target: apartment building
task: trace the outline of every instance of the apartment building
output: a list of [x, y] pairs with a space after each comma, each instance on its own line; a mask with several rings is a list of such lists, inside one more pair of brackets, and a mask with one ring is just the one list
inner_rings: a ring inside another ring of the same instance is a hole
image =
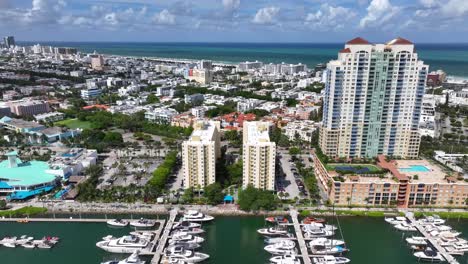
[[18, 101], [12, 101], [8, 102], [11, 112], [18, 116], [32, 116], [36, 115], [50, 112], [49, 103], [45, 101], [35, 100], [20, 100]]
[[269, 130], [270, 123], [264, 122], [244, 122], [243, 127], [243, 188], [246, 188], [249, 184], [258, 189], [271, 190], [275, 190], [275, 171], [276, 149], [275, 143], [270, 141]]
[[216, 121], [197, 121], [194, 125], [194, 130], [188, 140], [183, 142], [182, 147], [182, 157], [184, 180], [184, 188], [202, 188], [216, 182], [216, 160], [221, 156], [220, 145], [220, 123]]
[[363, 157], [372, 158], [381, 154], [406, 158], [413, 158], [418, 157], [420, 136], [418, 131], [426, 78], [428, 71], [428, 66], [418, 59], [414, 44], [407, 40], [400, 38], [395, 39], [385, 44], [372, 44], [361, 38], [356, 38], [346, 43], [345, 48], [340, 51], [337, 60], [330, 61], [324, 74], [326, 80], [323, 110], [323, 124], [320, 134], [320, 145], [323, 152], [327, 155], [333, 157], [359, 158]]

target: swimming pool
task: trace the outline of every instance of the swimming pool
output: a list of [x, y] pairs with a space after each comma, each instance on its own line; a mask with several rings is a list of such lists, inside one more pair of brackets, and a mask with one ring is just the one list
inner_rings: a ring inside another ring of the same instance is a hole
[[430, 172], [431, 170], [425, 166], [423, 165], [410, 165], [409, 167], [405, 168], [399, 168], [399, 171], [404, 172]]

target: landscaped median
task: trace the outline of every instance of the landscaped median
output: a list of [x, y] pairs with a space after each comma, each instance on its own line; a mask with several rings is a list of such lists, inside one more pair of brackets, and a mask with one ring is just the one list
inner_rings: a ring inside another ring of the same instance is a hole
[[47, 208], [37, 207], [28, 206], [19, 209], [13, 210], [0, 211], [0, 217], [6, 217], [4, 218], [15, 217], [29, 217], [40, 214], [43, 214], [47, 212]]

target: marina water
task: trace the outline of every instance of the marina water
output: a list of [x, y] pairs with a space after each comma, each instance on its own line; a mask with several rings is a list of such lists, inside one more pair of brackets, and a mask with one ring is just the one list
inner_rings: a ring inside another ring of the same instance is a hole
[[[28, 235], [39, 239], [45, 236], [58, 236], [61, 240], [57, 246], [51, 249], [26, 249], [21, 247], [13, 248], [0, 247], [1, 264], [29, 264], [33, 263], [46, 264], [95, 264], [105, 260], [120, 258], [123, 256], [107, 253], [99, 249], [94, 244], [107, 235], [121, 236], [130, 233], [130, 228], [117, 229], [108, 227], [105, 223], [9, 223], [0, 223], [0, 237]], [[262, 264], [267, 263], [270, 256], [264, 249], [263, 237], [257, 234], [257, 229], [268, 225], [262, 217], [217, 217], [214, 221], [203, 226], [206, 232], [204, 236], [206, 240], [199, 252], [204, 252], [210, 255], [210, 259], [203, 263], [230, 264]], [[418, 263], [411, 250], [404, 241], [402, 232], [398, 232], [381, 218], [353, 217], [340, 217], [339, 219], [347, 245], [351, 250], [347, 255], [354, 264], [412, 264]], [[451, 220], [446, 223], [462, 233], [461, 237], [468, 238], [468, 220]], [[468, 255], [459, 259], [461, 264], [468, 264]], [[408, 232], [407, 236], [413, 235]]]

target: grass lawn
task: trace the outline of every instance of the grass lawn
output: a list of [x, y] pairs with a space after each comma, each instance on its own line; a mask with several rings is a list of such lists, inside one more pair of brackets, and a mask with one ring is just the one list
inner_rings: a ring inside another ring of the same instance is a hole
[[335, 163], [331, 164], [327, 164], [326, 167], [327, 170], [330, 171], [335, 169], [335, 167], [340, 166], [358, 167], [363, 168], [365, 167], [369, 169], [370, 172], [378, 172], [382, 171], [382, 169], [375, 165], [371, 164], [354, 164], [338, 163]]
[[39, 214], [43, 214], [43, 213], [47, 212], [47, 209], [38, 207], [34, 207], [28, 206], [29, 207], [25, 207], [15, 210], [0, 211], [0, 217], [27, 217]]
[[77, 119], [67, 119], [65, 120], [59, 121], [54, 124], [57, 125], [64, 125], [69, 128], [71, 129], [75, 129], [79, 128], [84, 129], [91, 128], [91, 122], [85, 121], [81, 121]]

